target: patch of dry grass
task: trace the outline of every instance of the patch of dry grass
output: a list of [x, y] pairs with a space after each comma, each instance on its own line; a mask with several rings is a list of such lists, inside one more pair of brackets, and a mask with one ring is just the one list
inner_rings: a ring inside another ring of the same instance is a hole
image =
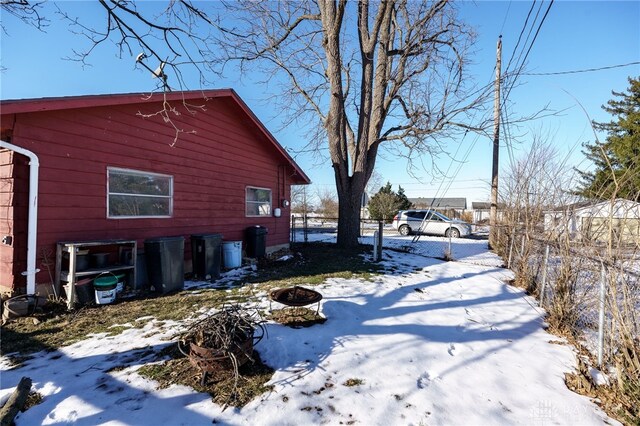
[[43, 402], [43, 397], [40, 393], [33, 391], [31, 391], [27, 397], [27, 399], [24, 406], [21, 410], [23, 412], [27, 411], [30, 408], [39, 404]]
[[380, 266], [367, 261], [362, 255], [371, 251], [371, 247], [363, 246], [354, 250], [339, 249], [334, 244], [320, 243], [294, 245], [292, 251], [293, 257], [286, 261], [278, 261], [273, 257], [262, 260], [256, 273], [242, 280], [239, 284], [253, 283], [252, 287], [242, 287], [231, 290], [201, 289], [184, 291], [167, 295], [146, 294], [136, 298], [120, 300], [114, 304], [86, 307], [69, 312], [63, 302], [48, 302], [43, 309], [32, 317], [20, 318], [2, 326], [1, 355], [14, 354], [10, 356], [16, 364], [33, 353], [43, 350], [51, 351], [84, 339], [88, 334], [103, 333], [115, 335], [130, 327], [143, 328], [150, 320], [183, 320], [193, 317], [198, 310], [216, 308], [226, 303], [243, 302], [251, 299], [251, 289], [268, 290], [300, 284], [310, 286], [320, 284], [329, 278], [358, 278], [369, 279], [378, 273]]
[[343, 386], [350, 387], [359, 386], [364, 384], [364, 380], [363, 379], [355, 378], [350, 378], [343, 383]]
[[[238, 294], [215, 290], [200, 290], [196, 292], [187, 291], [161, 296], [149, 294], [147, 298], [125, 299], [114, 304], [85, 307], [75, 311], [68, 312], [64, 303], [49, 302], [43, 306], [43, 310], [32, 317], [19, 318], [3, 326], [0, 355], [18, 353], [22, 356], [43, 350], [51, 351], [78, 341], [93, 333], [106, 333], [110, 335], [116, 335], [129, 328], [141, 328], [153, 318], [159, 320], [181, 320], [189, 317], [201, 308], [213, 308], [233, 298], [242, 299]], [[148, 317], [147, 321], [137, 321], [137, 318]]]
[[[640, 425], [640, 385], [636, 377], [632, 377], [623, 373], [622, 369], [618, 368], [619, 374], [623, 374], [623, 377], [619, 377], [617, 383], [612, 385], [596, 385], [593, 381], [589, 366], [580, 358], [578, 358], [578, 367], [576, 371], [572, 373], [565, 373], [565, 382], [568, 388], [577, 393], [597, 400], [599, 405], [603, 408], [605, 412], [619, 420], [624, 424], [631, 425]], [[589, 356], [582, 348], [581, 352], [583, 357]]]
[[289, 307], [281, 309], [273, 310], [267, 318], [279, 323], [293, 328], [308, 327], [318, 324], [324, 323], [327, 319], [320, 315], [314, 310], [304, 307]]
[[245, 405], [257, 396], [273, 388], [264, 384], [272, 378], [274, 370], [262, 362], [258, 352], [254, 351], [252, 357], [254, 362], [248, 362], [238, 368], [239, 375], [237, 385], [233, 370], [207, 375], [207, 379], [203, 384], [201, 380], [202, 376], [199, 370], [191, 364], [189, 360], [176, 349], [176, 345], [172, 345], [166, 353], [171, 353], [172, 359], [156, 364], [152, 364], [144, 366], [138, 370], [139, 374], [157, 382], [159, 389], [166, 388], [172, 385], [177, 384], [188, 386], [199, 392], [210, 394], [214, 403], [221, 405], [230, 405], [236, 407], [241, 407]]

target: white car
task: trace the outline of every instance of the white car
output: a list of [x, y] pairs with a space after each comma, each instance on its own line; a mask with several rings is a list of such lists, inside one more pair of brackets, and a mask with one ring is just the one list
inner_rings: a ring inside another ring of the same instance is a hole
[[436, 211], [432, 210], [400, 210], [393, 220], [392, 225], [402, 236], [409, 235], [413, 233], [428, 234], [455, 238], [467, 236], [473, 232], [470, 224], [456, 219], [451, 219]]

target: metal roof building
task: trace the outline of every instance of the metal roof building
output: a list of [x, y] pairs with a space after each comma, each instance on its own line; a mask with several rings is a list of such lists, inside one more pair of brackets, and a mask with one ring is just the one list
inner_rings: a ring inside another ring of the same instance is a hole
[[409, 198], [409, 201], [413, 203], [417, 208], [449, 209], [462, 210], [466, 210], [467, 206], [466, 198], [432, 198], [420, 197], [418, 198]]

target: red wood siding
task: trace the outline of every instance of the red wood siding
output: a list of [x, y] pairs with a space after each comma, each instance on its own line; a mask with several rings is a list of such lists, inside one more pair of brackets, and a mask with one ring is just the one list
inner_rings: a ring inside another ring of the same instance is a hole
[[[159, 104], [122, 105], [16, 114], [12, 142], [33, 152], [39, 157], [40, 165], [38, 240], [39, 251], [53, 248], [56, 241], [122, 238], [142, 240], [150, 237], [184, 235], [207, 232], [222, 233], [225, 240], [242, 240], [246, 226], [260, 225], [268, 227], [267, 247], [289, 243], [289, 209], [280, 206], [280, 199], [289, 199], [291, 179], [286, 178], [294, 173], [292, 166], [273, 146], [236, 103], [228, 98], [214, 98], [207, 101], [205, 109], [192, 108], [187, 111], [179, 101], [175, 103], [179, 116], [169, 113], [173, 124], [182, 131], [174, 145], [175, 131], [171, 124], [165, 123], [160, 115], [143, 118], [139, 113], [154, 114], [162, 108]], [[174, 179], [173, 217], [165, 219], [106, 219], [107, 166], [172, 175]], [[245, 186], [271, 188], [273, 198], [272, 208], [281, 207], [282, 217], [245, 218]], [[38, 276], [38, 282], [49, 281], [42, 271]], [[202, 105], [205, 100], [193, 104]]]

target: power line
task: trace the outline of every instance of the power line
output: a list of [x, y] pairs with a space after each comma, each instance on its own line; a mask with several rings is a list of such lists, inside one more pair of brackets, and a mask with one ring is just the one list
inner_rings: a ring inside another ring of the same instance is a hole
[[476, 134], [476, 136], [474, 140], [470, 145], [463, 159], [458, 165], [457, 169], [456, 169], [452, 178], [444, 190], [443, 196], [444, 194], [445, 196], [450, 189], [455, 179], [461, 170], [462, 167], [466, 162], [469, 156], [480, 136], [480, 134]]
[[[468, 132], [468, 129], [464, 134], [462, 139], [458, 145], [456, 151], [451, 159], [451, 161], [444, 175], [447, 176], [452, 166], [461, 146], [465, 139]], [[440, 183], [437, 190], [436, 191], [436, 196], [434, 196], [434, 198], [438, 196], [446, 179], [443, 179]], [[445, 195], [446, 193], [446, 188], [445, 191]]]
[[[553, 4], [555, 0], [551, 0], [543, 16], [538, 25], [538, 27], [521, 63], [520, 59], [530, 36], [542, 6], [542, 2], [541, 4], [527, 36], [526, 40], [514, 66], [515, 71], [513, 76], [502, 94], [503, 100], [500, 111], [500, 115], [502, 119], [502, 123], [503, 133], [507, 148], [508, 148], [509, 160], [512, 167], [514, 166], [513, 140], [510, 129], [507, 125], [505, 117], [507, 114], [507, 104], [510, 93], [514, 87], [517, 80], [523, 73], [522, 72], [529, 54], [535, 42]], [[529, 12], [530, 14], [533, 9], [533, 5]], [[524, 28], [520, 35], [522, 36]], [[529, 19], [529, 14], [527, 20]]]
[[500, 110], [501, 121], [501, 125], [503, 132], [504, 140], [507, 147], [507, 151], [509, 156], [509, 163], [512, 168], [515, 164], [514, 162], [513, 143], [513, 139], [511, 138], [511, 134], [510, 127], [507, 125], [507, 121], [505, 117], [507, 113], [506, 108], [507, 110], [507, 106], [505, 103]]
[[539, 5], [534, 18], [528, 31], [526, 38], [523, 43], [522, 48], [514, 65], [517, 71], [516, 72], [517, 74], [521, 70], [524, 65], [525, 61], [521, 61], [521, 60], [526, 48], [527, 43], [528, 44], [535, 26], [538, 21], [539, 16], [542, 9], [544, 5], [544, 1], [541, 1]]
[[508, 7], [503, 21], [502, 26], [500, 30], [500, 34], [502, 34], [503, 30], [507, 20], [512, 2], [513, 1], [509, 1]]
[[[554, 0], [551, 0], [548, 7], [539, 24], [535, 34], [520, 65], [516, 67], [515, 73], [510, 85], [505, 91], [503, 99], [505, 104], [506, 103], [511, 91], [515, 85], [518, 78], [522, 74], [526, 61], [531, 50], [543, 25], [554, 2]], [[522, 52], [521, 52], [516, 63], [519, 62]], [[529, 33], [530, 34], [533, 27], [532, 27]], [[537, 19], [537, 13], [536, 15], [536, 21]], [[527, 36], [528, 41], [529, 36]], [[539, 8], [538, 14], [540, 10]], [[524, 45], [523, 50], [524, 52]]]
[[[516, 54], [524, 33], [527, 29], [529, 20], [534, 9], [536, 0], [534, 0], [528, 13], [522, 29], [519, 34], [517, 43], [513, 50], [504, 74], [510, 78], [504, 81], [505, 85], [505, 89], [502, 93], [503, 102], [501, 107], [499, 101], [500, 94], [496, 92], [496, 120], [502, 119], [503, 134], [508, 149], [510, 164], [514, 167], [513, 141], [510, 129], [504, 117], [507, 113], [508, 100], [511, 92], [520, 76], [527, 62], [528, 57], [535, 43], [543, 25], [553, 5], [554, 0], [550, 0], [549, 4], [544, 14], [538, 24], [533, 39], [529, 42], [532, 32], [536, 25], [540, 13], [544, 4], [544, 0], [540, 4], [529, 29], [525, 40], [516, 58]], [[494, 137], [494, 156], [493, 171], [491, 193], [491, 216], [490, 220], [491, 224], [490, 246], [494, 245], [495, 235], [495, 229], [498, 198], [498, 137], [500, 126], [497, 126]], [[498, 74], [498, 87], [495, 91], [499, 92], [500, 85], [503, 81], [503, 77]], [[513, 68], [514, 72], [511, 74], [511, 65], [515, 57], [516, 59]], [[501, 45], [499, 42], [498, 48], [500, 52]], [[499, 64], [500, 58], [497, 59]], [[522, 56], [525, 51], [524, 58]], [[525, 46], [529, 44], [528, 48]]]
[[515, 56], [515, 54], [521, 41], [523, 35], [526, 28], [527, 27], [530, 16], [535, 6], [536, 0], [534, 0], [532, 4], [525, 20], [525, 22], [522, 29], [519, 34], [517, 42], [512, 52], [509, 60], [506, 67], [505, 68], [505, 72], [503, 73], [507, 74], [509, 69], [510, 69], [511, 63]]
[[[413, 185], [422, 185], [426, 186], [433, 185], [435, 186], [436, 184], [435, 182], [431, 184], [427, 184], [420, 182], [395, 182], [395, 184], [404, 185], [404, 186]], [[457, 183], [462, 182], [476, 182], [483, 179], [477, 178], [475, 179], [459, 179], [453, 181]], [[449, 178], [445, 177], [444, 176], [443, 180], [449, 180]]]
[[[523, 67], [533, 46], [542, 27], [554, 2], [554, 0], [551, 0], [539, 25], [537, 30], [524, 58], [524, 59], [521, 64], [521, 67]], [[519, 73], [521, 72], [520, 70]]]
[[579, 70], [566, 71], [556, 72], [532, 73], [522, 73], [519, 75], [538, 76], [561, 75], [598, 71], [611, 69], [625, 67], [633, 65], [637, 65], [640, 64], [640, 60], [635, 62], [632, 62], [624, 64], [614, 65], [595, 68], [591, 68]]

